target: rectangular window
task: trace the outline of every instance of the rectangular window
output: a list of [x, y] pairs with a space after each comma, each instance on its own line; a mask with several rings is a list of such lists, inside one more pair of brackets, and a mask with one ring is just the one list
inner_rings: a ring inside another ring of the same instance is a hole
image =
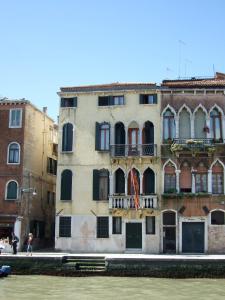
[[61, 107], [72, 107], [70, 108], [74, 107], [77, 107], [77, 97], [72, 97], [74, 98], [61, 98]]
[[157, 94], [141, 94], [140, 97], [140, 104], [157, 104]]
[[223, 194], [223, 174], [219, 173], [215, 173], [213, 174], [212, 175], [212, 193], [215, 194]]
[[12, 128], [21, 128], [22, 126], [22, 109], [12, 109], [10, 110], [9, 123], [9, 127]]
[[112, 233], [115, 234], [122, 234], [122, 217], [114, 217], [112, 218], [113, 224]]
[[97, 217], [97, 238], [109, 238], [109, 217]]
[[196, 174], [196, 190], [197, 194], [199, 192], [207, 192], [208, 188], [207, 187], [207, 174]]
[[59, 237], [71, 237], [71, 217], [60, 217], [59, 220]]
[[147, 216], [146, 219], [146, 234], [155, 234], [155, 216]]
[[124, 97], [123, 95], [119, 95], [117, 96], [99, 96], [98, 101], [98, 106], [107, 106], [120, 105], [124, 105]]
[[51, 174], [56, 175], [57, 171], [57, 160], [53, 159], [54, 158], [47, 157], [47, 173]]
[[165, 174], [164, 179], [164, 192], [168, 193], [173, 192], [173, 194], [176, 190], [176, 175], [174, 174]]
[[110, 132], [109, 124], [101, 124], [100, 127], [100, 150], [109, 150], [109, 134], [110, 136], [109, 132]]

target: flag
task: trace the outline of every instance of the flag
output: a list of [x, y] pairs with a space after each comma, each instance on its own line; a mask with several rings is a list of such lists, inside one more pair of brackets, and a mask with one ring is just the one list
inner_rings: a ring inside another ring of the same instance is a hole
[[133, 167], [131, 170], [131, 181], [134, 191], [134, 203], [136, 211], [140, 206], [139, 201], [139, 185], [136, 171]]

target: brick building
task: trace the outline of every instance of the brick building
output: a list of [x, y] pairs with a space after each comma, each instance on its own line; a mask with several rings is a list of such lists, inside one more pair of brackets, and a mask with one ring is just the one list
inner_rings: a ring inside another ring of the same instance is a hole
[[162, 199], [161, 203], [162, 223], [162, 252], [201, 253], [225, 253], [225, 178], [224, 174], [225, 164], [225, 74], [217, 73], [214, 78], [194, 78], [186, 80], [166, 80], [162, 82], [161, 121], [163, 132], [161, 149], [162, 171], [163, 176], [162, 183]]
[[13, 230], [20, 239], [21, 249], [29, 231], [33, 233], [36, 240], [42, 245], [51, 241], [54, 237], [55, 199], [55, 184], [57, 161], [57, 127], [52, 119], [47, 116], [45, 107], [42, 112], [38, 109], [27, 100], [10, 100], [4, 99], [0, 101], [0, 162], [0, 239], [10, 237]]

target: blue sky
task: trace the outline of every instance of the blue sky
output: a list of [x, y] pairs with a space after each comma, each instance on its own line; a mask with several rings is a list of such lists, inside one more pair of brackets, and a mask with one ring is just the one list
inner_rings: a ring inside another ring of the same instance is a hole
[[158, 83], [165, 78], [174, 78], [188, 76], [213, 76], [213, 70], [225, 73], [225, 16], [225, 1], [221, 0], [159, 0], [155, 1], [149, 0], [42, 0], [35, 1], [25, 0], [0, 0], [0, 97], [5, 97], [17, 99], [24, 98], [31, 100], [38, 107], [48, 106], [48, 114], [56, 120], [59, 101], [56, 93], [61, 86], [66, 86], [118, 82], [154, 82]]

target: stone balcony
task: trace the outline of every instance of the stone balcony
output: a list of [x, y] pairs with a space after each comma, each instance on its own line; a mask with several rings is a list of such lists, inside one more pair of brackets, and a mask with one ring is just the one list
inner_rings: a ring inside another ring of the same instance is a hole
[[[124, 196], [126, 195], [111, 195], [113, 196], [109, 196], [109, 209], [121, 209], [130, 210], [135, 209], [135, 207], [134, 196], [130, 195]], [[140, 195], [139, 198], [140, 208], [143, 209], [157, 209], [158, 207], [158, 200], [157, 195]]]

